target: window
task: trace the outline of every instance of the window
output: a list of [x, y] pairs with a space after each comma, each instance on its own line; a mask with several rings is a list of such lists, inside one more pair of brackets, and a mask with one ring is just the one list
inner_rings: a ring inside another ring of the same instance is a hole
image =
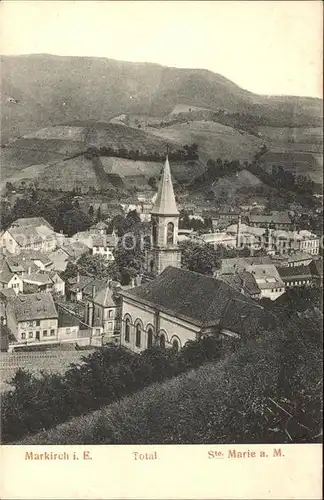
[[71, 329], [72, 328], [68, 327], [66, 329], [66, 334], [70, 334], [71, 333]]
[[153, 221], [152, 226], [152, 231], [153, 245], [156, 246], [157, 244], [157, 225], [156, 221]]
[[108, 313], [108, 317], [111, 318], [113, 317], [113, 310], [109, 310]]
[[160, 347], [161, 349], [165, 349], [166, 343], [164, 334], [161, 334], [160, 337]]
[[167, 226], [167, 243], [168, 245], [172, 245], [174, 242], [174, 224], [171, 222], [169, 222]]
[[54, 336], [55, 335], [55, 331], [56, 330], [52, 329], [50, 331], [50, 336]]
[[113, 323], [112, 322], [108, 322], [107, 326], [108, 330], [112, 330], [113, 328]]
[[23, 332], [21, 334], [21, 339], [26, 339], [26, 334], [27, 333]]
[[128, 317], [125, 322], [125, 342], [129, 342], [130, 340], [130, 320]]
[[172, 347], [175, 352], [179, 352], [179, 343], [177, 339], [174, 339], [172, 343]]
[[29, 338], [33, 338], [33, 332], [29, 332], [28, 335]]
[[148, 348], [152, 347], [153, 343], [153, 332], [152, 328], [149, 328], [147, 332], [147, 348]]
[[136, 325], [136, 330], [135, 345], [138, 347], [142, 346], [141, 345], [141, 325], [139, 324]]
[[40, 326], [40, 320], [36, 320], [36, 326]]
[[48, 333], [48, 331], [47, 330], [43, 330], [43, 336], [46, 337]]

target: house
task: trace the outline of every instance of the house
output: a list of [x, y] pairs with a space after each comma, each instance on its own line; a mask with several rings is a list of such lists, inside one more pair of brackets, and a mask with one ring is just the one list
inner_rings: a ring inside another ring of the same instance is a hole
[[74, 241], [71, 239], [67, 239], [63, 245], [57, 247], [55, 251], [50, 254], [50, 258], [53, 263], [53, 268], [57, 271], [65, 271], [66, 267], [69, 262], [75, 263], [79, 260], [81, 256], [89, 252], [88, 246], [83, 243], [78, 241]]
[[53, 227], [42, 217], [33, 217], [29, 218], [19, 218], [14, 221], [11, 225], [11, 227], [32, 227], [45, 226], [49, 228], [50, 230], [54, 231]]
[[206, 233], [201, 235], [199, 239], [201, 240], [201, 242], [210, 244], [216, 247], [217, 246], [224, 246], [230, 248], [235, 248], [236, 246], [236, 237], [226, 232], [216, 232], [214, 233]]
[[275, 211], [270, 214], [262, 214], [260, 215], [251, 213], [247, 215], [248, 225], [255, 227], [260, 227], [278, 229], [290, 229], [294, 226], [290, 216], [288, 212], [279, 212]]
[[256, 281], [255, 276], [251, 273], [246, 271], [242, 271], [231, 275], [225, 275], [219, 278], [226, 282], [230, 286], [244, 295], [254, 299], [258, 299], [261, 298], [261, 291]]
[[28, 295], [20, 294], [18, 296], [7, 299], [6, 313], [7, 321], [7, 325], [16, 339], [16, 343], [33, 344], [43, 342], [48, 342], [57, 341], [58, 333], [58, 315], [51, 293], [37, 293]]
[[300, 266], [288, 267], [278, 267], [278, 271], [286, 287], [292, 288], [290, 287], [311, 286], [313, 277], [309, 266], [301, 265]]
[[68, 279], [68, 295], [71, 301], [79, 302], [83, 300], [83, 291], [85, 287], [91, 283], [94, 279], [93, 277], [81, 275], [79, 274], [74, 278], [72, 278]]
[[11, 272], [6, 260], [2, 259], [0, 262], [0, 290], [7, 289], [13, 289], [16, 294], [17, 294], [23, 291], [23, 282], [21, 278], [18, 274]]
[[229, 211], [224, 211], [218, 213], [212, 217], [212, 226], [214, 231], [217, 229], [226, 227], [231, 224], [233, 224], [238, 222], [240, 216], [240, 212], [227, 210]]
[[251, 256], [249, 257], [238, 257], [221, 259], [220, 268], [216, 272], [216, 277], [227, 274], [229, 275], [234, 274], [238, 272], [246, 271], [249, 266], [253, 265], [257, 265], [272, 264], [272, 260], [270, 256]]
[[254, 264], [247, 267], [246, 270], [253, 275], [258, 286], [261, 291], [260, 298], [267, 298], [271, 300], [275, 300], [282, 295], [285, 291], [285, 284], [283, 280], [276, 267], [272, 264], [262, 264], [256, 265]]
[[137, 353], [142, 351], [154, 344], [162, 347], [172, 347], [177, 350], [184, 346], [188, 340], [196, 340], [206, 335], [216, 335], [222, 338], [238, 338], [252, 335], [259, 328], [267, 314], [265, 310], [248, 297], [242, 294], [223, 281], [197, 273], [169, 266], [153, 280], [140, 286], [127, 290], [119, 291], [122, 298], [122, 324], [121, 345]]
[[15, 255], [20, 253], [25, 250], [38, 250], [41, 252], [51, 252], [56, 248], [58, 239], [63, 236], [56, 233], [46, 224], [36, 226], [32, 225], [18, 225], [14, 223], [3, 233], [0, 239], [0, 246], [5, 248], [7, 252]]
[[108, 261], [113, 261], [115, 260], [113, 252], [117, 245], [118, 239], [114, 232], [111, 234], [102, 234], [93, 238], [92, 255], [99, 255], [103, 257]]
[[314, 257], [306, 252], [296, 251], [289, 254], [280, 255], [276, 255], [272, 256], [273, 263], [278, 267], [291, 267], [308, 266], [312, 261]]
[[44, 273], [30, 273], [22, 274], [22, 279], [24, 286], [24, 292], [27, 292], [27, 290], [34, 290], [36, 294], [36, 292], [51, 292], [53, 288], [53, 283], [51, 279], [48, 274]]
[[53, 271], [52, 271], [49, 275], [52, 282], [52, 293], [54, 293], [58, 295], [65, 296], [65, 282], [57, 272]]
[[104, 343], [111, 342], [115, 344], [119, 343], [120, 338], [121, 318], [121, 300], [119, 294], [120, 284], [111, 280], [106, 283], [105, 287], [98, 289], [93, 285], [92, 296], [87, 298], [86, 315], [86, 323], [91, 327], [102, 327]]

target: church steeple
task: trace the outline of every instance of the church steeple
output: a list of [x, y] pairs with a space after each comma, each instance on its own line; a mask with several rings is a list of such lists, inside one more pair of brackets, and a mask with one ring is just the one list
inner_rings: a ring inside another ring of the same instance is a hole
[[160, 274], [167, 266], [181, 267], [181, 254], [178, 245], [178, 236], [179, 214], [175, 199], [168, 156], [167, 155], [162, 176], [160, 182], [157, 195], [151, 214], [152, 242], [152, 248], [147, 254], [147, 269], [154, 275]]
[[173, 187], [169, 161], [167, 155], [162, 176], [160, 182], [157, 195], [151, 214], [155, 215], [178, 216], [179, 214], [176, 204]]

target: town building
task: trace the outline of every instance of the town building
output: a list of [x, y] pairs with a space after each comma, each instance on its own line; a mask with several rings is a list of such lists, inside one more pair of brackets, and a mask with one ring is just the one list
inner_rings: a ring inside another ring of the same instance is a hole
[[65, 271], [68, 263], [77, 263], [80, 258], [85, 254], [89, 253], [89, 249], [87, 245], [80, 241], [75, 241], [71, 239], [67, 239], [61, 246], [59, 246], [49, 255], [51, 260], [53, 263], [53, 268], [57, 271]]
[[11, 272], [10, 268], [7, 263], [5, 259], [0, 259], [0, 290], [8, 289], [12, 289], [16, 294], [23, 292], [23, 282], [21, 278], [18, 274]]
[[260, 299], [262, 294], [254, 275], [251, 273], [246, 271], [242, 271], [234, 274], [228, 275], [224, 275], [219, 278], [224, 281], [230, 286], [241, 293], [253, 299]]
[[38, 293], [27, 295], [23, 294], [7, 299], [6, 313], [7, 325], [14, 336], [16, 343], [22, 342], [28, 344], [42, 341], [45, 339], [56, 341], [58, 337], [58, 314], [51, 293]]
[[122, 298], [122, 324], [121, 345], [138, 353], [153, 345], [158, 345], [162, 347], [172, 347], [177, 350], [184, 346], [189, 340], [196, 340], [206, 335], [216, 335], [222, 338], [233, 338], [248, 337], [259, 329], [267, 312], [254, 301], [236, 290], [223, 281], [197, 273], [170, 266], [163, 270], [161, 274], [151, 281], [126, 291], [122, 290], [120, 294]]
[[87, 296], [86, 311], [86, 323], [91, 327], [102, 327], [103, 343], [108, 343], [119, 344], [120, 340], [121, 316], [121, 299], [119, 295], [120, 287], [119, 283], [109, 280], [104, 287], [97, 290], [94, 285], [92, 289], [92, 296]]
[[181, 253], [178, 246], [178, 238], [179, 212], [177, 208], [173, 188], [170, 167], [168, 159], [166, 157], [163, 173], [161, 177], [157, 194], [151, 214], [152, 248], [147, 251], [146, 260], [146, 268], [151, 274], [156, 276], [162, 272], [168, 266], [180, 267], [181, 263]]
[[279, 212], [275, 211], [270, 214], [248, 214], [247, 217], [248, 225], [252, 227], [262, 227], [267, 228], [288, 230], [293, 228], [293, 223], [290, 216], [288, 212]]
[[252, 265], [248, 266], [246, 270], [253, 275], [258, 286], [261, 291], [260, 298], [267, 298], [271, 300], [275, 300], [283, 294], [285, 293], [285, 284], [276, 267], [272, 264], [266, 264], [262, 265]]
[[114, 231], [112, 234], [101, 234], [93, 238], [92, 245], [92, 255], [97, 255], [102, 256], [105, 260], [110, 261], [115, 261], [114, 252], [118, 242], [118, 238]]
[[278, 267], [278, 271], [286, 287], [292, 288], [293, 287], [310, 286], [313, 280], [312, 273], [309, 266], [301, 265], [302, 266], [286, 267]]
[[15, 255], [20, 253], [23, 251], [37, 250], [44, 253], [53, 251], [56, 247], [60, 239], [62, 239], [62, 235], [54, 232], [53, 228], [42, 218], [32, 218], [28, 219], [17, 219], [2, 235], [0, 239], [0, 246], [4, 248], [8, 252]]

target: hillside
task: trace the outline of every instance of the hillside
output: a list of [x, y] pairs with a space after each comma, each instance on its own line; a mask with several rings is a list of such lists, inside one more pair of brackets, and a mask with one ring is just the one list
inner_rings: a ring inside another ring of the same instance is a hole
[[201, 108], [214, 109], [221, 108], [232, 112], [249, 113], [262, 116], [272, 125], [271, 120], [294, 123], [321, 126], [322, 100], [313, 98], [293, 97], [288, 98], [259, 96], [243, 89], [221, 75], [205, 70], [171, 68], [149, 63], [132, 63], [92, 57], [66, 57], [43, 54], [1, 57], [2, 73], [2, 143], [41, 128], [77, 120], [93, 120], [97, 122], [107, 122], [116, 115], [127, 112], [159, 116], [164, 116], [171, 112], [175, 106], [184, 103]]
[[[1, 177], [0, 190], [8, 180], [13, 183], [23, 180], [36, 178], [42, 187], [54, 187], [60, 184], [63, 189], [78, 185], [85, 188], [90, 185], [98, 187], [104, 180], [99, 171], [103, 173], [105, 169], [99, 167], [83, 157], [83, 153], [91, 146], [100, 147], [109, 147], [116, 151], [120, 150], [140, 152], [146, 154], [155, 153], [163, 157], [168, 147], [171, 153], [183, 147], [171, 140], [167, 141], [148, 132], [118, 124], [108, 123], [93, 123], [89, 121], [83, 122], [78, 121], [56, 126], [46, 127], [29, 133], [15, 140], [11, 140], [5, 147], [1, 148]], [[154, 166], [152, 175], [150, 162], [147, 162], [146, 171], [147, 178], [154, 174]], [[134, 166], [129, 174], [136, 175], [138, 167]], [[124, 175], [116, 168], [113, 173]], [[95, 169], [100, 176], [94, 174]], [[63, 175], [64, 182], [62, 183], [61, 175]], [[108, 158], [102, 160], [107, 163]], [[107, 175], [110, 170], [106, 170]]]
[[146, 128], [153, 134], [168, 141], [172, 139], [180, 143], [197, 143], [200, 155], [206, 159], [219, 157], [223, 159], [233, 160], [237, 159], [251, 161], [256, 152], [259, 150], [263, 142], [261, 139], [253, 136], [244, 132], [240, 132], [232, 128], [218, 123], [206, 121], [191, 121], [184, 123], [180, 123], [159, 129], [151, 127]]

